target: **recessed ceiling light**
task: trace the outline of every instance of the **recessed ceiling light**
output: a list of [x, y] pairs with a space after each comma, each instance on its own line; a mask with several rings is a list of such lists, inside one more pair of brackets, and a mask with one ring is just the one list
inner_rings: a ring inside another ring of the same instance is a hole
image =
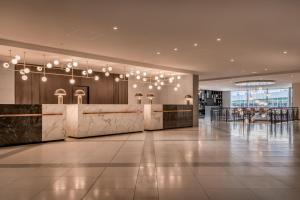
[[220, 38], [215, 39], [218, 41], [216, 42], [219, 42], [223, 39]]
[[268, 68], [263, 69], [266, 71], [268, 71]]
[[158, 51], [158, 52], [155, 53], [158, 55], [162, 54]]
[[230, 62], [234, 62], [236, 61], [232, 58], [231, 60], [230, 58]]
[[255, 74], [258, 73], [254, 71], [250, 73]]
[[287, 51], [283, 51], [283, 54], [288, 54], [288, 52]]
[[195, 48], [196, 47], [198, 46], [198, 43], [195, 43], [193, 44]]
[[118, 28], [119, 27], [115, 26], [114, 25], [113, 30], [118, 30]]
[[174, 51], [178, 51], [178, 48], [174, 48]]

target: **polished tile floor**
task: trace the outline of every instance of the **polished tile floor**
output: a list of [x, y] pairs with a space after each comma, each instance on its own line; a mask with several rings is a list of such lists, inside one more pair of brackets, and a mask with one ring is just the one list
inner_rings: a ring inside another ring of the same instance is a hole
[[69, 139], [65, 142], [49, 142], [49, 143], [0, 148], [0, 199], [8, 200], [15, 199], [31, 199], [38, 200], [49, 199], [53, 200], [60, 199], [66, 200], [71, 199], [91, 199], [150, 200], [154, 199], [167, 200], [200, 200], [204, 199], [223, 200], [241, 200], [254, 199], [287, 200], [300, 199], [300, 134], [298, 123], [286, 123], [274, 125], [259, 123], [250, 125], [238, 123], [211, 123], [200, 121], [200, 128], [191, 128], [149, 132], [80, 139]]

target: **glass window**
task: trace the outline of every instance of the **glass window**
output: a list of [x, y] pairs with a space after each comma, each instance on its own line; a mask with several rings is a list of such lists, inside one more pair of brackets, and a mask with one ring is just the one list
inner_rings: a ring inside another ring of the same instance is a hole
[[234, 107], [246, 107], [247, 105], [247, 91], [232, 91], [231, 94], [231, 106]]
[[262, 89], [252, 90], [236, 91], [232, 91], [231, 94], [231, 106], [234, 107], [267, 107], [265, 106], [272, 107], [286, 107], [290, 106], [290, 92], [289, 88], [283, 88], [281, 89]]

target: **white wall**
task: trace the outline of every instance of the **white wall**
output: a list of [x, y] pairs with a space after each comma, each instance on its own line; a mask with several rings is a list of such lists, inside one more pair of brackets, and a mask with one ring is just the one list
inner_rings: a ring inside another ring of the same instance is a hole
[[14, 104], [15, 102], [15, 80], [14, 71], [9, 71], [1, 68], [3, 63], [4, 62], [0, 61], [0, 94], [0, 104]]
[[223, 91], [222, 94], [222, 100], [223, 102], [222, 103], [223, 107], [230, 107], [231, 103], [231, 92], [229, 91]]
[[164, 86], [160, 93], [160, 103], [163, 104], [186, 104], [184, 96], [189, 95], [193, 96], [193, 75], [184, 75], [179, 82], [181, 86], [176, 93], [174, 90], [174, 86]]

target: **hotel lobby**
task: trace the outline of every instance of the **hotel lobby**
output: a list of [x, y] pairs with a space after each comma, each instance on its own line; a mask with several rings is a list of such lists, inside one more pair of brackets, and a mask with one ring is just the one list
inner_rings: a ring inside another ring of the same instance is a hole
[[143, 0], [101, 1], [66, 0], [62, 1], [36, 0], [19, 1], [15, 0], [2, 0], [0, 4], [0, 146], [0, 200], [211, 200], [300, 200], [300, 128], [299, 124], [300, 90], [300, 47], [298, 43], [300, 39], [300, 2], [292, 0], [214, 1], [147, 1]]

